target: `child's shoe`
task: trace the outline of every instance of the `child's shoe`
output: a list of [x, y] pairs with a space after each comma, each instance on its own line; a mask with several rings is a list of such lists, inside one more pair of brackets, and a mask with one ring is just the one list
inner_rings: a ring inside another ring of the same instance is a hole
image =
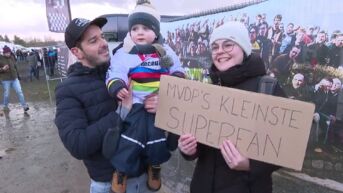
[[147, 184], [149, 189], [153, 191], [158, 191], [161, 187], [161, 174], [160, 176], [161, 169], [160, 165], [153, 165], [148, 167], [148, 180]]

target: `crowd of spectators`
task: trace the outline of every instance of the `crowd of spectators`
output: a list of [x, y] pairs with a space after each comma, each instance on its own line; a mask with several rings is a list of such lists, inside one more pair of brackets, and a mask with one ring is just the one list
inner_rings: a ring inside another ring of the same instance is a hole
[[[18, 66], [19, 62], [21, 64], [27, 64], [29, 65], [27, 69], [29, 69], [27, 73], [31, 81], [32, 81], [35, 77], [38, 81], [40, 76], [40, 71], [43, 70], [43, 65], [45, 65], [46, 70], [46, 74], [51, 77], [55, 76], [55, 72], [57, 60], [57, 49], [53, 47], [49, 47], [51, 48], [43, 48], [21, 49], [12, 49], [12, 54], [15, 59], [17, 63]], [[8, 47], [7, 45], [4, 46]]]
[[[255, 19], [251, 19], [245, 12], [238, 17], [230, 16], [215, 20], [200, 18], [188, 23], [183, 23], [174, 30], [167, 31], [165, 39], [166, 43], [173, 49], [180, 58], [186, 70], [188, 78], [205, 82], [208, 80], [208, 69], [210, 65], [209, 54], [209, 38], [214, 28], [222, 25], [228, 21], [239, 21], [245, 24], [249, 32], [250, 39], [253, 49], [253, 53], [258, 54], [263, 60], [268, 74], [277, 78], [286, 91], [290, 98], [314, 103], [316, 106], [314, 118], [314, 131], [311, 135], [312, 141], [318, 145], [326, 144], [328, 143], [343, 146], [343, 126], [342, 121], [343, 117], [335, 115], [343, 108], [339, 105], [341, 98], [342, 86], [341, 82], [343, 71], [343, 33], [339, 30], [335, 30], [330, 34], [319, 26], [310, 26], [308, 27], [297, 25], [296, 21], [285, 24], [283, 22], [283, 16], [280, 14], [275, 15], [271, 23], [267, 22], [267, 14], [263, 13], [255, 15]], [[320, 75], [316, 75], [317, 69], [329, 69]], [[299, 70], [299, 66], [306, 66], [306, 70]], [[319, 147], [315, 151], [322, 151]]]

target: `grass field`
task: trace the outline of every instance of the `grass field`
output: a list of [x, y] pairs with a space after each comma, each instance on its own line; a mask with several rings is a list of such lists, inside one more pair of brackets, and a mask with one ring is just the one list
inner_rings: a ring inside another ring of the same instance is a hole
[[[49, 101], [49, 94], [48, 87], [45, 75], [44, 70], [42, 67], [40, 70], [40, 79], [38, 80], [34, 79], [30, 82], [29, 73], [29, 66], [27, 62], [21, 61], [17, 64], [18, 71], [21, 78], [20, 83], [21, 81], [22, 90], [23, 90], [26, 101], [30, 102], [45, 101]], [[54, 90], [59, 81], [60, 80], [51, 80], [49, 81], [48, 81], [51, 93], [52, 99], [53, 99], [54, 94]], [[10, 103], [17, 103], [18, 101], [16, 94], [12, 88], [11, 90]], [[3, 95], [2, 86], [0, 86], [1, 96], [0, 94], [1, 103], [3, 99]]]

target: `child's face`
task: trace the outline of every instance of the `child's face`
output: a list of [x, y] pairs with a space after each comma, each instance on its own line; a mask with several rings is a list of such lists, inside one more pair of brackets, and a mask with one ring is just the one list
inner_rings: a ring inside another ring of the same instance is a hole
[[153, 43], [156, 37], [155, 33], [149, 28], [141, 24], [135, 24], [137, 25], [133, 25], [130, 32], [131, 36], [132, 39], [135, 44], [139, 44], [141, 45], [145, 44], [149, 44]]

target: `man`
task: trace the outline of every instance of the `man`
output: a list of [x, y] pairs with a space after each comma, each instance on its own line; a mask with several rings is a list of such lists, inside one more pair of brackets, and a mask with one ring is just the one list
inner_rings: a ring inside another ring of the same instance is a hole
[[288, 94], [288, 98], [304, 101], [306, 102], [311, 100], [311, 92], [312, 92], [308, 86], [306, 86], [304, 78], [304, 75], [300, 73], [298, 73], [294, 75], [292, 81], [292, 85], [288, 91], [287, 96]]
[[281, 55], [282, 54], [289, 53], [290, 49], [294, 46], [296, 37], [295, 36], [294, 29], [294, 25], [293, 23], [289, 23], [287, 26], [287, 28], [286, 32], [283, 37], [281, 43], [280, 50], [279, 50]]
[[274, 17], [274, 25], [269, 28], [268, 33], [268, 38], [271, 42], [271, 61], [272, 61], [279, 55], [281, 43], [283, 35], [283, 33], [280, 28], [280, 26], [282, 19], [282, 15], [279, 14]]
[[268, 34], [268, 27], [267, 23], [263, 23], [259, 26], [257, 38], [257, 42], [259, 42], [261, 50], [260, 48], [260, 51], [261, 55], [260, 55], [264, 62], [267, 70], [269, 70], [270, 66], [269, 57], [271, 49], [271, 41], [267, 38]]
[[[104, 18], [97, 18], [92, 21], [80, 18], [76, 18], [70, 22], [65, 31], [65, 42], [72, 53], [79, 60], [68, 68], [68, 78], [58, 85], [55, 92], [56, 96], [56, 114], [55, 123], [58, 128], [60, 137], [65, 147], [74, 157], [83, 161], [91, 178], [90, 193], [109, 193], [111, 188], [111, 182], [114, 169], [108, 160], [103, 156], [106, 138], [110, 138], [115, 145], [119, 135], [118, 123], [120, 122], [119, 115], [114, 112], [117, 108], [117, 101], [109, 96], [105, 83], [105, 76], [110, 59], [108, 46], [101, 29], [108, 21]], [[137, 193], [150, 192], [146, 188], [146, 184], [147, 177], [145, 173], [137, 177], [132, 177], [127, 180], [127, 193], [133, 192]], [[157, 104], [156, 99], [153, 97], [145, 103], [145, 108], [150, 112], [155, 112]]]
[[49, 75], [50, 76], [54, 76], [55, 62], [56, 64], [57, 58], [57, 51], [52, 48], [49, 48], [49, 49], [47, 53], [48, 57], [48, 65], [47, 72]]
[[305, 62], [315, 65], [319, 64], [320, 65], [326, 66], [329, 59], [329, 49], [326, 45], [326, 36], [327, 36], [325, 31], [320, 31], [317, 36], [316, 42], [309, 46], [308, 52], [309, 56], [307, 59], [310, 60]]
[[337, 34], [334, 39], [333, 42], [332, 46], [329, 49], [329, 66], [336, 68], [342, 67], [343, 63], [343, 33], [339, 34]]
[[332, 86], [330, 90], [328, 100], [333, 104], [331, 108], [332, 108], [336, 111], [332, 113], [331, 118], [332, 125], [328, 133], [328, 138], [327, 140], [332, 144], [340, 144], [341, 142], [343, 131], [342, 128], [342, 117], [340, 112], [342, 107], [342, 92], [341, 94], [342, 88], [342, 84], [339, 78], [334, 78], [332, 80], [333, 82]]
[[[314, 120], [319, 124], [320, 130], [317, 137], [318, 141], [322, 144], [325, 144], [327, 140], [327, 132], [330, 127], [334, 122], [336, 118], [337, 98], [337, 94], [334, 95], [332, 92], [333, 81], [332, 78], [326, 77], [319, 82], [319, 83], [315, 85], [315, 89], [314, 94], [313, 101], [315, 105], [315, 111]], [[317, 148], [314, 150], [317, 152], [321, 152], [321, 150]]]
[[293, 46], [289, 53], [280, 55], [277, 57], [275, 59], [272, 63], [271, 71], [272, 73], [271, 75], [277, 78], [281, 83], [281, 84], [285, 85], [289, 77], [291, 68], [292, 68], [293, 64], [297, 62], [297, 57], [298, 57], [301, 50], [300, 47], [296, 46]]
[[275, 31], [280, 30], [278, 29], [282, 20], [282, 16], [281, 14], [277, 14], [274, 18], [273, 23], [274, 21], [273, 26], [270, 26], [268, 30], [268, 39], [273, 39], [274, 34], [275, 36]]
[[260, 43], [261, 42], [257, 41], [257, 34], [258, 28], [255, 26], [250, 26], [249, 29], [249, 34], [250, 42], [252, 46], [252, 52], [258, 55], [260, 55], [261, 48]]
[[256, 19], [255, 23], [252, 24], [253, 26], [258, 27], [262, 24], [262, 15], [261, 14], [257, 14], [255, 18], [256, 18]]
[[11, 50], [9, 47], [5, 46], [3, 49], [3, 56], [0, 56], [0, 80], [1, 80], [4, 91], [3, 98], [3, 110], [8, 112], [9, 108], [8, 107], [10, 95], [10, 87], [12, 87], [15, 91], [18, 97], [19, 101], [25, 112], [29, 111], [29, 107], [25, 101], [24, 95], [22, 91], [20, 82], [18, 78], [18, 75], [17, 70], [15, 64], [16, 62]]
[[38, 59], [34, 51], [33, 51], [31, 52], [30, 52], [27, 58], [28, 62], [28, 64], [30, 67], [30, 73], [29, 71], [30, 78], [31, 83], [32, 81], [34, 76], [38, 81], [39, 74], [38, 63]]

